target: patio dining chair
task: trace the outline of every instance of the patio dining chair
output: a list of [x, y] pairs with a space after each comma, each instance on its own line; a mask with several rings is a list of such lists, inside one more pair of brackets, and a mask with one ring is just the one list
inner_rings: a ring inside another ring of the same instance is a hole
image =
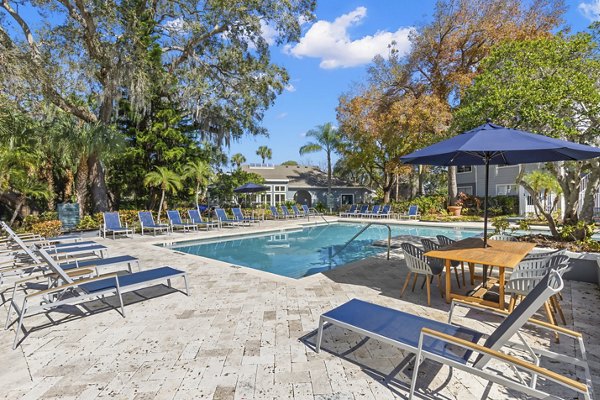
[[[356, 299], [351, 300], [325, 313], [320, 316], [315, 347], [316, 353], [320, 351], [325, 325], [335, 325], [416, 355], [412, 373], [409, 400], [414, 398], [420, 376], [420, 366], [424, 360], [429, 359], [480, 377], [488, 381], [538, 399], [557, 398], [548, 391], [548, 385], [538, 386], [540, 379], [548, 380], [582, 395], [586, 400], [593, 399], [592, 380], [582, 335], [574, 331], [556, 327], [531, 318], [545, 302], [563, 288], [563, 279], [557, 271], [551, 269], [518, 306], [510, 313], [476, 304], [453, 300], [447, 324], [442, 322]], [[574, 339], [579, 346], [575, 355], [558, 353], [545, 349], [538, 349], [526, 343], [520, 331], [525, 324], [552, 332], [557, 331], [562, 335]], [[462, 307], [500, 316], [502, 320], [490, 335], [462, 326], [452, 324], [452, 317], [456, 307]], [[553, 361], [550, 365], [559, 362], [583, 368], [585, 380], [581, 382], [540, 366], [542, 357]], [[514, 371], [512, 375], [498, 370], [497, 363], [503, 363]], [[513, 349], [519, 349], [522, 357], [507, 353]], [[520, 372], [528, 374], [530, 379], [524, 379]], [[413, 363], [406, 363], [400, 372]], [[480, 339], [486, 340], [480, 345]]]
[[126, 222], [124, 228], [121, 223], [119, 213], [117, 212], [103, 212], [103, 225], [101, 229], [102, 234], [103, 238], [106, 238], [106, 233], [111, 233], [114, 240], [116, 234], [123, 234], [127, 236], [134, 233], [134, 229], [129, 229]]
[[418, 275], [424, 275], [427, 292], [427, 302], [428, 306], [431, 306], [430, 292], [430, 282], [435, 275], [438, 280], [438, 285], [441, 297], [444, 297], [443, 287], [441, 281], [441, 275], [444, 271], [443, 260], [425, 257], [423, 250], [409, 243], [402, 243], [401, 246], [404, 254], [404, 258], [409, 271], [401, 292], [400, 297], [402, 297], [408, 285], [412, 274], [413, 278], [412, 290], [413, 292], [417, 281]]
[[[442, 245], [437, 243], [430, 239], [426, 238], [421, 238], [421, 242], [423, 246], [425, 252], [441, 249]], [[457, 266], [461, 264], [463, 285], [465, 284], [464, 264], [458, 261], [451, 261], [451, 265], [454, 269], [456, 279], [458, 287], [461, 288], [458, 270]], [[445, 260], [442, 264], [444, 265]]]

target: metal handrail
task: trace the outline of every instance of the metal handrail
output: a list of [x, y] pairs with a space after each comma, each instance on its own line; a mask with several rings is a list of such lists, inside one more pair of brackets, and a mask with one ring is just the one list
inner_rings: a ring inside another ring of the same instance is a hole
[[307, 215], [307, 220], [310, 221], [310, 212], [312, 211], [314, 217], [314, 215], [319, 216], [329, 225], [330, 223], [324, 216], [323, 214], [318, 212], [315, 208], [309, 208], [309, 212]]
[[371, 222], [364, 227], [356, 234], [340, 249], [333, 254], [330, 258], [331, 259], [341, 252], [353, 241], [372, 225], [379, 225], [386, 226], [388, 230], [387, 253], [387, 260], [391, 259], [390, 258], [391, 240], [391, 228], [388, 223], [375, 222]]

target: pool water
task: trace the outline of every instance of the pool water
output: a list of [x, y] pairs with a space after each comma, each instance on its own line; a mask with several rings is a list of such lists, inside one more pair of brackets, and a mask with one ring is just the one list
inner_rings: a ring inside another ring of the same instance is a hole
[[[174, 243], [167, 247], [182, 252], [205, 257], [293, 278], [300, 278], [333, 269], [346, 264], [373, 256], [386, 251], [386, 247], [373, 246], [374, 241], [387, 240], [388, 231], [386, 226], [371, 226], [347, 247], [335, 255], [351, 238], [363, 228], [366, 224], [342, 223], [332, 223], [328, 225], [319, 225], [296, 230], [264, 234], [253, 234], [235, 237]], [[432, 237], [442, 234], [454, 239], [460, 239], [480, 234], [479, 230], [463, 230], [432, 227], [392, 225], [392, 236], [409, 235], [424, 237]]]

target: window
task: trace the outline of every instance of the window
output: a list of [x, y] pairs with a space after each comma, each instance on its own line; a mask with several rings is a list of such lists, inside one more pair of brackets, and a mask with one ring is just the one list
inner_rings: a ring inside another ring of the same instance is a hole
[[518, 194], [518, 188], [516, 184], [504, 184], [500, 185], [496, 185], [496, 195], [508, 195], [513, 196]]
[[472, 171], [472, 166], [457, 166], [457, 173], [467, 173]]
[[286, 189], [285, 185], [275, 185], [274, 188], [274, 192], [285, 192], [286, 190]]
[[469, 195], [473, 195], [473, 190], [472, 186], [458, 186], [457, 189], [460, 194], [461, 192]]
[[257, 195], [256, 200], [258, 203], [267, 204], [271, 205], [271, 194], [259, 194], [261, 195]]
[[284, 193], [276, 193], [274, 198], [275, 200], [275, 204], [280, 204], [285, 202], [286, 200], [286, 194]]
[[352, 194], [342, 194], [341, 197], [341, 204], [344, 205], [349, 205], [354, 204], [354, 195]]

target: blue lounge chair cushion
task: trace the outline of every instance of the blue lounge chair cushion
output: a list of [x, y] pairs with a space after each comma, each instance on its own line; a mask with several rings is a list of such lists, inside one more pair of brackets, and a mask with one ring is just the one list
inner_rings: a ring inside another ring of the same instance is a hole
[[[159, 279], [167, 279], [171, 277], [179, 276], [185, 272], [166, 266], [129, 274], [120, 275], [118, 278], [120, 287], [125, 287]], [[116, 278], [109, 278], [82, 284], [79, 286], [88, 293], [94, 293], [116, 288]]]
[[[81, 247], [99, 244], [95, 242], [88, 240], [89, 241], [84, 241], [69, 243], [59, 243], [52, 245], [57, 248], [76, 247]], [[47, 240], [48, 242], [51, 240]]]
[[[482, 333], [465, 328], [444, 323], [356, 299], [354, 299], [338, 307], [323, 314], [323, 316], [384, 337], [391, 340], [414, 348], [418, 348], [420, 333], [422, 328], [429, 328], [438, 331], [476, 343], [481, 338]], [[466, 363], [472, 352], [459, 348], [450, 346], [445, 342], [426, 337], [423, 349], [428, 352], [443, 356], [461, 363]]]
[[107, 265], [122, 263], [133, 262], [138, 260], [137, 258], [127, 255], [119, 256], [102, 259], [85, 260], [77, 262], [71, 262], [59, 265], [64, 270], [68, 270], [73, 269], [79, 267], [91, 267]]
[[101, 245], [92, 245], [88, 246], [76, 247], [60, 248], [56, 249], [56, 252], [54, 249], [50, 249], [47, 253], [54, 254], [58, 253], [61, 254], [67, 253], [84, 252], [91, 252], [99, 250], [105, 250], [107, 246]]

